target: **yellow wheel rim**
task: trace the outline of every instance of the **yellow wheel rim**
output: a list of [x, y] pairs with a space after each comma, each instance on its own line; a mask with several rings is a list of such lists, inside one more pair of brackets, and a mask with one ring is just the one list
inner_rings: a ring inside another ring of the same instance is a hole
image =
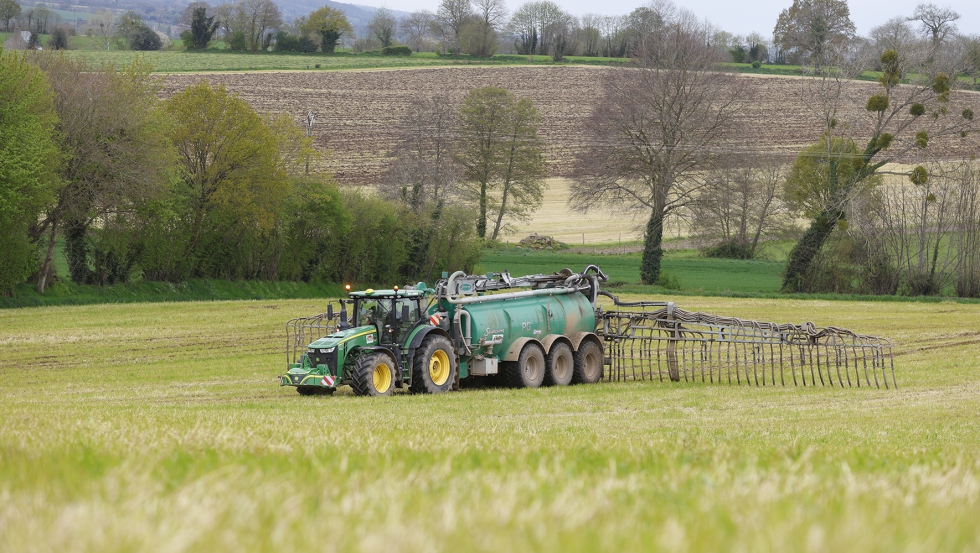
[[380, 393], [386, 393], [392, 384], [392, 375], [391, 368], [386, 363], [382, 362], [375, 367], [373, 374], [373, 381], [375, 389]]
[[440, 386], [444, 384], [448, 379], [450, 375], [450, 361], [448, 356], [444, 350], [438, 350], [430, 357], [429, 368], [430, 377], [434, 385]]

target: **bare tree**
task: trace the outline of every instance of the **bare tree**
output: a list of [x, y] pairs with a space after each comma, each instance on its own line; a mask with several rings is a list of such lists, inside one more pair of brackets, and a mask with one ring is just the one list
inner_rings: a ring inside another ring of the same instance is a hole
[[787, 205], [782, 199], [782, 187], [786, 172], [785, 166], [768, 156], [760, 156], [739, 159], [739, 165], [713, 171], [706, 177], [704, 190], [690, 206], [692, 214], [691, 227], [694, 234], [704, 246], [713, 248], [719, 257], [755, 258], [761, 241], [774, 238], [791, 226], [791, 216]]
[[399, 27], [404, 40], [415, 52], [422, 51], [430, 34], [432, 24], [435, 18], [434, 14], [428, 11], [424, 10], [419, 12], [414, 12], [401, 19]]
[[583, 50], [583, 55], [593, 57], [600, 55], [600, 47], [602, 39], [601, 28], [601, 21], [603, 16], [595, 14], [586, 14], [581, 17], [580, 40]]
[[244, 22], [244, 30], [248, 49], [253, 52], [267, 49], [275, 33], [274, 31], [283, 25], [281, 13], [278, 6], [271, 0], [240, 0], [236, 8], [240, 13], [239, 19]]
[[792, 6], [781, 12], [773, 32], [775, 41], [798, 62], [810, 64], [819, 69], [825, 65], [829, 54], [849, 42], [855, 36], [855, 28], [850, 18], [849, 10], [846, 0], [794, 0]]
[[880, 67], [878, 59], [885, 50], [894, 50], [903, 60], [922, 55], [923, 50], [921, 47], [920, 40], [906, 18], [894, 17], [883, 24], [871, 29], [869, 36], [871, 47], [870, 53], [873, 57], [870, 61], [869, 66]]
[[111, 40], [115, 35], [115, 31], [116, 19], [114, 14], [110, 11], [99, 11], [92, 21], [92, 28], [99, 42], [104, 46], [106, 50], [110, 49]]
[[578, 22], [576, 18], [570, 14], [563, 13], [543, 29], [543, 35], [549, 37], [550, 48], [553, 61], [563, 61], [566, 54], [570, 54], [574, 52], [576, 46], [574, 41], [578, 27]]
[[411, 101], [408, 112], [399, 122], [397, 144], [393, 152], [393, 160], [382, 187], [386, 196], [392, 199], [401, 199], [410, 205], [415, 212], [421, 214], [443, 203], [452, 203], [458, 194], [457, 188], [459, 169], [452, 154], [458, 125], [456, 107], [448, 96], [438, 95], [429, 97], [418, 95]]
[[493, 54], [496, 46], [496, 31], [502, 26], [506, 19], [507, 15], [507, 10], [504, 0], [473, 0], [472, 4], [476, 9], [476, 17], [479, 33], [479, 43], [478, 47], [479, 55], [484, 56], [489, 56]]
[[442, 28], [452, 41], [454, 54], [458, 56], [460, 52], [460, 36], [464, 26], [472, 15], [472, 11], [469, 0], [442, 0], [437, 12], [437, 17]]
[[720, 150], [733, 131], [734, 119], [744, 97], [741, 81], [737, 77], [716, 71], [717, 50], [708, 44], [708, 29], [686, 12], [637, 55], [638, 67], [613, 70], [606, 82], [601, 99], [585, 123], [590, 150], [578, 158], [570, 203], [576, 209], [584, 212], [598, 205], [609, 205], [647, 219], [641, 275], [643, 283], [655, 283], [659, 275], [663, 250], [661, 245], [665, 221], [692, 200], [705, 185], [705, 171], [720, 161]]
[[372, 37], [378, 40], [382, 48], [391, 46], [397, 24], [397, 22], [391, 10], [385, 7], [381, 7], [375, 13], [368, 25], [368, 30]]
[[956, 176], [956, 212], [957, 228], [952, 237], [957, 256], [957, 272], [955, 287], [958, 297], [980, 297], [980, 167], [975, 163], [967, 163], [960, 168]]
[[947, 38], [957, 31], [954, 22], [961, 17], [958, 13], [947, 7], [941, 8], [931, 3], [918, 4], [909, 21], [918, 21], [920, 25], [920, 30], [924, 36], [928, 37], [934, 49], [939, 47]]

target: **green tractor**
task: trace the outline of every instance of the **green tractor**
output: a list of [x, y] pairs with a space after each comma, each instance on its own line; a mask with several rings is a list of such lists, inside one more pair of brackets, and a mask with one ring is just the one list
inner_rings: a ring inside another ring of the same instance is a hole
[[[303, 395], [333, 393], [337, 386], [349, 384], [357, 395], [379, 396], [392, 394], [395, 388], [407, 386], [415, 393], [436, 393], [447, 391], [457, 384], [456, 371], [457, 362], [450, 338], [446, 330], [432, 324], [426, 310], [427, 299], [434, 291], [422, 283], [403, 289], [350, 291], [348, 301], [342, 302], [338, 322], [331, 324], [336, 318], [330, 305], [325, 316], [328, 325], [323, 325], [323, 315], [312, 325], [309, 319], [296, 319], [286, 326], [294, 330], [291, 343], [301, 345], [311, 329], [328, 327], [334, 331], [308, 344], [306, 350], [280, 379], [281, 386], [294, 386]], [[348, 317], [346, 306], [352, 305], [352, 317]]]
[[356, 395], [389, 395], [397, 386], [418, 393], [439, 393], [459, 388], [460, 380], [489, 378], [517, 388], [597, 382], [603, 374], [603, 342], [595, 333], [598, 284], [607, 278], [596, 266], [590, 266], [579, 275], [567, 269], [553, 274], [512, 277], [507, 273], [484, 275], [467, 275], [461, 271], [442, 277], [433, 289], [422, 283], [400, 289], [349, 292], [337, 318], [331, 305], [325, 314], [287, 322], [287, 372], [280, 377], [281, 386], [295, 386], [301, 394], [333, 393], [337, 386], [349, 384]]

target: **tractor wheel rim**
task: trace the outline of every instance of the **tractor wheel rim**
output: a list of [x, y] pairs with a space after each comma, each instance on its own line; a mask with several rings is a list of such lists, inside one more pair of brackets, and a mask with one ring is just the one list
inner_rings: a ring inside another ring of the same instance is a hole
[[392, 382], [392, 375], [390, 367], [385, 363], [381, 362], [376, 366], [373, 372], [373, 381], [375, 389], [380, 393], [386, 393], [390, 387]]
[[448, 380], [450, 373], [450, 363], [449, 358], [446, 352], [440, 349], [433, 353], [430, 359], [429, 366], [429, 374], [432, 381], [435, 385], [440, 386], [444, 384]]

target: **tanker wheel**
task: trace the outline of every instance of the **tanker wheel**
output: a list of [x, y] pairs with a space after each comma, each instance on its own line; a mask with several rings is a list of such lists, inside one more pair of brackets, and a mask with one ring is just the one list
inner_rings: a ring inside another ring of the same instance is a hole
[[573, 382], [578, 383], [590, 384], [598, 382], [602, 378], [603, 370], [603, 354], [602, 350], [598, 345], [591, 341], [585, 341], [580, 346], [574, 357], [574, 373]]
[[382, 353], [366, 353], [359, 356], [354, 363], [351, 386], [355, 394], [361, 396], [382, 396], [391, 395], [394, 389], [395, 374], [392, 361], [388, 356]]
[[505, 364], [503, 372], [505, 380], [510, 387], [518, 388], [529, 387], [539, 387], [544, 380], [546, 371], [544, 351], [537, 344], [529, 343], [521, 351], [518, 361]]
[[425, 338], [416, 352], [413, 362], [412, 382], [410, 388], [410, 392], [431, 394], [445, 392], [450, 390], [455, 380], [456, 368], [455, 356], [451, 343], [446, 337], [435, 334]]
[[552, 385], [565, 386], [570, 384], [573, 378], [574, 372], [574, 362], [573, 353], [569, 345], [563, 342], [559, 342], [553, 345], [546, 359], [546, 371], [544, 380], [544, 384], [550, 386]]

